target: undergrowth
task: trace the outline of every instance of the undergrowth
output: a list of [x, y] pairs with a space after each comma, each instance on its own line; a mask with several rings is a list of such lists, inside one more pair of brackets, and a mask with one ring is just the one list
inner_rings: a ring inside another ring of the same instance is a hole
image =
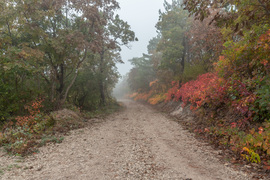
[[205, 133], [216, 142], [229, 148], [248, 162], [261, 164], [263, 163], [268, 166], [270, 171], [270, 165], [268, 162], [270, 159], [270, 86], [270, 60], [269, 56], [270, 38], [270, 30], [268, 26], [256, 36], [248, 33], [239, 41], [229, 41], [224, 44], [225, 48], [216, 63], [213, 64], [214, 68], [213, 72], [204, 73], [193, 79], [187, 82], [179, 81], [172, 81], [171, 86], [163, 88], [164, 84], [158, 79], [150, 83], [147, 91], [139, 91], [129, 96], [135, 100], [142, 100], [154, 105], [163, 102], [173, 101], [182, 102], [183, 107], [189, 105], [190, 109], [200, 117], [201, 126], [195, 131], [199, 133]]
[[24, 156], [32, 154], [38, 152], [38, 148], [45, 145], [49, 143], [61, 143], [64, 138], [63, 136], [71, 130], [81, 128], [85, 126], [88, 118], [89, 119], [96, 117], [104, 117], [116, 111], [120, 110], [122, 106], [116, 103], [114, 103], [96, 111], [90, 112], [80, 112], [79, 109], [74, 107], [73, 110], [64, 109], [46, 114], [41, 111], [43, 99], [37, 99], [31, 103], [25, 105], [25, 108], [28, 112], [28, 114], [24, 116], [18, 116], [11, 119], [2, 126], [2, 131], [0, 134], [0, 144], [7, 153], [11, 155]]

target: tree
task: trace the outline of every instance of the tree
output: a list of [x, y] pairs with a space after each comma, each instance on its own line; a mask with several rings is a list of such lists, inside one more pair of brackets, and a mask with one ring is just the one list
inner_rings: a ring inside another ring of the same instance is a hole
[[64, 105], [71, 89], [77, 78], [79, 72], [83, 70], [82, 65], [87, 61], [90, 65], [97, 66], [97, 64], [89, 62], [94, 60], [93, 56], [101, 52], [105, 42], [109, 42], [110, 46], [117, 47], [111, 41], [107, 41], [103, 30], [108, 27], [115, 19], [114, 11], [119, 8], [118, 3], [114, 0], [43, 0], [39, 1], [33, 0], [8, 0], [0, 2], [0, 27], [1, 31], [0, 36], [0, 59], [1, 57], [0, 68], [0, 112], [1, 119], [5, 119], [9, 115], [13, 115], [24, 111], [23, 106], [37, 97], [42, 97], [46, 99], [47, 103], [54, 107], [48, 109], [59, 109]]
[[[36, 0], [22, 1], [17, 0], [15, 1], [8, 1], [5, 3], [6, 7], [10, 7], [12, 13], [16, 16], [5, 24], [8, 34], [12, 33], [9, 27], [15, 27], [13, 31], [20, 35], [21, 42], [15, 45], [22, 47], [21, 51], [22, 59], [32, 67], [39, 70], [39, 74], [45, 81], [50, 90], [49, 96], [52, 102], [56, 102], [57, 108], [61, 108], [65, 102], [70, 89], [75, 81], [82, 64], [88, 57], [90, 52], [98, 52], [102, 47], [102, 29], [113, 16], [113, 11], [119, 8], [118, 3], [114, 0], [103, 1], [95, 0], [88, 0], [84, 1], [78, 0], [63, 0], [59, 1], [53, 0], [34, 1]], [[33, 61], [28, 60], [34, 55], [37, 51], [43, 53], [42, 62], [32, 57]], [[8, 18], [4, 15], [4, 19]], [[11, 37], [15, 35], [8, 35]]]
[[[28, 41], [22, 32], [22, 27], [20, 24], [19, 12], [17, 10], [17, 5], [15, 1], [1, 1], [0, 4], [1, 13], [0, 16], [0, 27], [1, 31], [0, 36], [0, 60], [1, 58], [0, 67], [0, 120], [2, 121], [6, 120], [9, 115], [17, 113], [24, 113], [24, 104], [40, 95], [44, 91], [40, 88], [41, 84], [39, 77], [35, 76], [40, 68], [36, 68], [30, 64], [34, 62], [41, 62], [44, 54], [42, 51], [35, 49], [28, 48], [27, 45]], [[25, 56], [27, 56], [29, 60], [25, 61]], [[36, 81], [38, 83], [33, 83], [32, 81]]]
[[157, 48], [159, 43], [161, 40], [161, 36], [159, 33], [158, 35], [150, 40], [148, 46], [147, 45], [148, 53], [149, 54], [153, 54], [157, 52]]
[[269, 24], [270, 14], [270, 2], [267, 0], [184, 0], [184, 5], [186, 10], [195, 15], [196, 19], [200, 19], [202, 21], [212, 15], [212, 9], [217, 10], [215, 16], [212, 17], [212, 22], [216, 22], [219, 27], [228, 27], [230, 26], [233, 32], [237, 32], [238, 34], [243, 35], [243, 31], [246, 29], [251, 29], [253, 25], [265, 24]]
[[188, 29], [188, 12], [184, 10], [181, 6], [182, 1], [178, 0], [173, 0], [171, 5], [166, 0], [164, 4], [165, 12], [160, 12], [160, 17], [159, 21], [156, 26], [157, 30], [161, 35], [161, 40], [158, 45], [157, 50], [158, 51], [162, 52], [163, 60], [162, 58], [161, 66], [165, 68], [170, 69], [173, 73], [175, 77], [179, 77], [184, 71], [185, 63], [185, 59], [188, 47], [187, 39], [185, 34]]
[[221, 29], [217, 27], [213, 24], [210, 24], [210, 21], [212, 21], [211, 16], [202, 21], [196, 20], [192, 20], [191, 24], [190, 29], [187, 33], [187, 36], [189, 40], [189, 45], [190, 49], [189, 58], [191, 65], [203, 64], [204, 68], [206, 72], [213, 70], [213, 63], [217, 61], [223, 49], [223, 43], [224, 43], [221, 31]]
[[113, 72], [111, 67], [115, 67], [115, 63], [118, 62], [122, 62], [118, 54], [121, 50], [120, 46], [127, 45], [131, 42], [136, 40], [137, 42], [137, 39], [134, 32], [129, 29], [131, 29], [127, 22], [124, 21], [120, 19], [119, 15], [116, 15], [108, 24], [108, 25], [103, 28], [103, 33], [102, 46], [100, 51], [99, 52], [99, 78], [100, 100], [100, 105], [103, 106], [106, 104], [106, 93], [105, 95], [106, 87], [105, 89], [106, 83], [106, 78], [108, 81], [109, 74], [114, 74], [114, 78], [117, 79], [119, 76]]
[[115, 96], [117, 99], [121, 99], [127, 97], [131, 92], [131, 91], [128, 84], [128, 74], [127, 74], [123, 76], [120, 82], [119, 81], [113, 91], [114, 98]]
[[130, 60], [129, 60], [134, 67], [131, 70], [128, 75], [128, 82], [131, 89], [132, 90], [138, 92], [147, 92], [149, 89], [149, 83], [155, 79], [155, 75], [153, 69], [152, 63], [149, 55], [143, 54], [143, 56], [139, 58], [134, 58]]

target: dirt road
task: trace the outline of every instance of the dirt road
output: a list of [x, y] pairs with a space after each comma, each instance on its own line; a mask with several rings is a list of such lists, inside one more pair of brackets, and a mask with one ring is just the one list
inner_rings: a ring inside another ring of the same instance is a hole
[[250, 178], [244, 173], [236, 171], [225, 165], [216, 158], [218, 152], [199, 142], [188, 132], [182, 129], [180, 125], [148, 107], [131, 101], [125, 101], [124, 103], [127, 107], [124, 111], [117, 113], [100, 123], [96, 120], [97, 123], [93, 126], [71, 132], [61, 144], [51, 145], [41, 148], [40, 153], [28, 158], [21, 162], [16, 161], [18, 168], [13, 168], [2, 176], [2, 179], [24, 179], [43, 180], [52, 179], [71, 180], [118, 179], [150, 179], [197, 180], [240, 179], [246, 180]]

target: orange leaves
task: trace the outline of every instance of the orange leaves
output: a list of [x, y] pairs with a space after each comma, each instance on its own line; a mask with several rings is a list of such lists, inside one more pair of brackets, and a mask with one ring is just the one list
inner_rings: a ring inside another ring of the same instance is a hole
[[269, 62], [270, 60], [270, 30], [267, 31], [267, 32], [261, 35], [257, 43], [257, 45], [255, 49], [256, 50], [255, 53], [257, 57], [258, 58], [253, 58], [259, 60], [259, 63], [263, 65], [265, 69], [265, 71], [268, 71], [270, 66]]
[[166, 94], [158, 94], [160, 95], [156, 95], [149, 99], [148, 102], [153, 105], [155, 105], [159, 103], [164, 101], [166, 98]]
[[149, 87], [150, 85], [151, 89], [149, 92], [138, 93], [134, 93], [130, 95], [129, 96], [129, 97], [134, 99], [135, 101], [140, 100], [145, 101], [153, 105], [155, 105], [161, 102], [165, 101], [166, 97], [167, 97], [165, 93], [161, 93], [159, 92], [165, 88], [160, 84], [159, 85], [158, 80], [156, 80], [151, 82], [150, 81]]
[[241, 154], [242, 157], [251, 162], [258, 163], [260, 163], [260, 157], [262, 157], [267, 158], [263, 160], [266, 160], [270, 158], [270, 123], [268, 122], [263, 124], [261, 127], [249, 129], [249, 130], [242, 131], [238, 128], [239, 124], [234, 122], [229, 125], [224, 125], [219, 127], [215, 126], [211, 127], [209, 133], [206, 126], [204, 132], [213, 135], [213, 137], [219, 137], [218, 141], [219, 141], [220, 144], [228, 146], [234, 151], [238, 153], [236, 154]]
[[219, 56], [219, 61], [223, 61], [225, 58], [225, 56]]
[[270, 28], [268, 31], [260, 36], [258, 43], [263, 43], [270, 42]]
[[38, 98], [40, 99], [37, 99], [34, 101], [29, 104], [31, 105], [25, 105], [25, 109], [29, 111], [28, 112], [32, 115], [34, 115], [40, 113], [40, 108], [41, 108], [43, 107], [42, 102], [45, 100]]
[[264, 130], [262, 127], [257, 128], [259, 129], [259, 134], [262, 134]]
[[265, 66], [269, 65], [268, 64], [268, 61], [265, 59], [263, 59], [260, 63], [264, 65]]
[[149, 103], [153, 105], [155, 105], [161, 102], [165, 101], [166, 97], [167, 97], [165, 93], [163, 93], [167, 90], [166, 85], [163, 84], [157, 79], [149, 83], [149, 88], [150, 90], [143, 92], [137, 93], [139, 92], [134, 93], [128, 96], [131, 98], [132, 98], [137, 101], [137, 100], [141, 100]]
[[147, 93], [139, 93], [134, 97], [134, 100], [138, 101], [136, 100], [142, 100], [147, 101], [150, 96], [152, 95], [152, 91], [151, 91]]
[[259, 163], [261, 162], [259, 154], [258, 154], [252, 150], [247, 148], [248, 147], [244, 147], [242, 151], [246, 154], [241, 154], [242, 156], [243, 157], [247, 160], [253, 163]]
[[144, 93], [134, 93], [128, 96], [131, 98], [135, 100], [135, 101], [140, 100], [147, 101], [152, 95], [153, 91], [151, 89], [151, 91]]
[[31, 127], [37, 123], [35, 120], [35, 116], [29, 115], [31, 116], [19, 116], [15, 118], [16, 120], [16, 125], [18, 126], [22, 126], [20, 127], [27, 125], [29, 127]]
[[205, 127], [204, 132], [209, 133], [210, 131], [207, 127], [206, 129]]
[[28, 125], [26, 126], [31, 127], [37, 123], [36, 121], [36, 117], [39, 113], [40, 115], [40, 108], [44, 107], [43, 106], [42, 103], [44, 100], [39, 98], [32, 102], [28, 105], [25, 105], [25, 109], [28, 110], [28, 111], [30, 115], [24, 116], [19, 116], [15, 118], [17, 127], [18, 126], [23, 126]]
[[159, 81], [157, 80], [150, 82], [149, 85], [151, 87]]
[[139, 93], [134, 93], [130, 95], [127, 97], [134, 98], [138, 95], [138, 94]]
[[21, 116], [23, 117], [19, 116], [15, 118], [16, 120], [16, 125], [19, 126], [23, 126], [29, 121], [29, 117], [27, 116]]

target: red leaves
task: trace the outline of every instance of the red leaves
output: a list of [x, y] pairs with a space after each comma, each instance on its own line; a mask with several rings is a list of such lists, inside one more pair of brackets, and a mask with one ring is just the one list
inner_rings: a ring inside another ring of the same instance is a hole
[[259, 132], [257, 133], [262, 134], [264, 130], [262, 127], [261, 127], [257, 128], [259, 129]]
[[263, 59], [260, 63], [264, 65], [265, 66], [269, 65], [268, 64], [268, 61], [265, 59]]
[[[196, 79], [198, 80], [190, 81], [184, 84], [179, 88], [178, 89], [179, 85], [178, 84], [173, 82], [174, 85], [175, 86], [168, 90], [167, 96], [167, 100], [172, 100], [176, 101], [180, 100], [183, 101], [183, 106], [184, 106], [190, 102], [191, 104], [191, 109], [196, 109], [200, 107], [205, 103], [209, 101], [209, 98], [216, 98], [221, 95], [220, 94], [219, 92], [221, 92], [225, 90], [219, 87], [220, 82], [224, 81], [218, 77], [217, 74], [211, 73], [207, 73], [202, 75], [201, 75]], [[217, 93], [212, 93], [213, 91], [217, 91]]]
[[[189, 102], [191, 105], [190, 109], [194, 110], [198, 109], [206, 103], [215, 107], [223, 104], [233, 108], [234, 111], [241, 114], [243, 118], [239, 123], [238, 126], [243, 126], [253, 117], [254, 113], [250, 108], [257, 98], [255, 94], [249, 90], [246, 84], [238, 80], [233, 80], [229, 79], [227, 80], [220, 78], [214, 73], [207, 73], [200, 76], [194, 81], [190, 81], [184, 84], [179, 88], [179, 83], [171, 82], [174, 86], [170, 89], [168, 91], [166, 100], [172, 100], [177, 101], [181, 100], [183, 102], [183, 106], [186, 106]], [[232, 124], [233, 127], [236, 127], [236, 124]]]
[[231, 128], [236, 128], [237, 127], [237, 123], [236, 122], [232, 122], [234, 123], [231, 123]]
[[270, 42], [270, 30], [267, 31], [267, 32], [260, 36], [259, 41], [259, 43], [265, 43]]

